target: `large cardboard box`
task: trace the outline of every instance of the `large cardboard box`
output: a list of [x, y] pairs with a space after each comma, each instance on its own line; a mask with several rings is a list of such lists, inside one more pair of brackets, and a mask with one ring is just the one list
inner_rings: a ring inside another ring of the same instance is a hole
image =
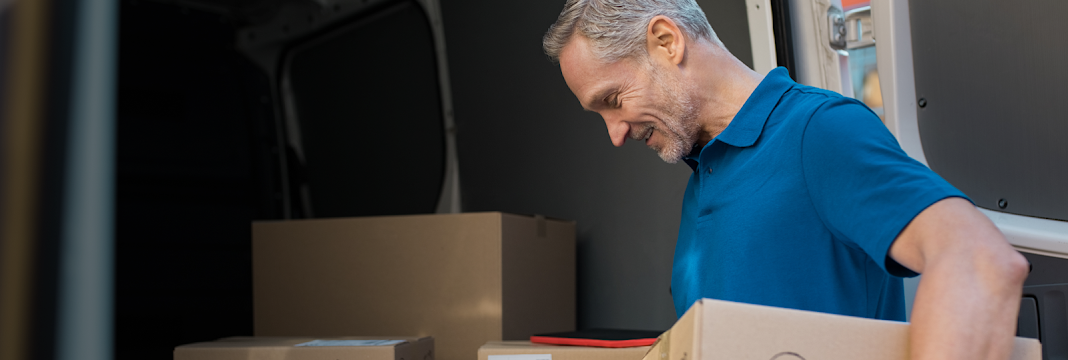
[[[908, 323], [876, 320], [706, 299], [696, 302], [670, 330], [661, 335], [644, 360], [700, 360], [723, 359], [799, 360], [807, 359], [834, 360], [908, 360]], [[1041, 346], [1036, 339], [1017, 338], [1011, 359], [1016, 360], [1041, 360]]]
[[[430, 337], [390, 337], [345, 337], [325, 339], [281, 337], [233, 337], [220, 339], [216, 341], [190, 344], [176, 347], [174, 351], [174, 360], [278, 360], [289, 359], [312, 360], [333, 360], [342, 359], [365, 360], [434, 360], [434, 340]], [[320, 346], [296, 346], [317, 340]], [[392, 340], [383, 345], [372, 345], [382, 340]], [[353, 342], [338, 343], [338, 340], [358, 340]], [[367, 340], [381, 340], [373, 343]]]
[[259, 222], [253, 224], [254, 335], [261, 336], [335, 336], [398, 333], [434, 336], [439, 360], [472, 360], [480, 346], [490, 340], [521, 340], [537, 333], [572, 331], [575, 327], [575, 226], [573, 222], [499, 213], [454, 214]]
[[478, 360], [641, 360], [649, 350], [650, 346], [622, 348], [606, 348], [579, 346], [565, 346], [534, 344], [528, 341], [492, 341], [482, 346], [478, 351]]

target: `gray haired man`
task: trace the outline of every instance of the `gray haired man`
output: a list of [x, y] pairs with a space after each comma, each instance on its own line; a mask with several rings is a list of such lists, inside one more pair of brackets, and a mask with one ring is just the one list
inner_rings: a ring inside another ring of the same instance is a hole
[[672, 291], [677, 313], [681, 315], [695, 300], [704, 297], [880, 319], [905, 320], [901, 277], [924, 274], [913, 305], [910, 350], [913, 359], [1007, 359], [1011, 350], [1022, 285], [1029, 269], [1026, 261], [960, 191], [904, 153], [876, 116], [860, 102], [823, 90], [794, 83], [782, 67], [763, 76], [746, 67], [723, 46], [694, 0], [569, 0], [544, 38], [545, 52], [560, 65], [566, 83], [585, 109], [602, 115], [613, 143], [621, 147], [627, 138], [643, 141], [669, 163], [684, 161], [693, 171], [684, 198], [672, 277]]

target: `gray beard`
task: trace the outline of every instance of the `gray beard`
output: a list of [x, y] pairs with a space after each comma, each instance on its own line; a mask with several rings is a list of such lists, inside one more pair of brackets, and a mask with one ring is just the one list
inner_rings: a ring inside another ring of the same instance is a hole
[[698, 110], [693, 95], [697, 87], [692, 84], [684, 84], [678, 79], [669, 79], [669, 75], [654, 66], [650, 65], [649, 67], [658, 100], [662, 101], [661, 108], [662, 113], [661, 118], [662, 126], [650, 125], [656, 131], [661, 134], [667, 143], [652, 147], [665, 162], [674, 164], [690, 153], [699, 136], [700, 126], [697, 122]]

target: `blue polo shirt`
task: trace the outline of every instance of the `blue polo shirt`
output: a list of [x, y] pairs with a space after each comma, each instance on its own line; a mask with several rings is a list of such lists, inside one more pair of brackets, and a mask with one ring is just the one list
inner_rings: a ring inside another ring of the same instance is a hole
[[686, 189], [672, 275], [672, 294], [679, 317], [699, 298], [709, 298], [870, 318], [905, 321], [902, 277], [917, 275], [887, 257], [891, 244], [908, 223], [925, 208], [947, 197], [965, 196], [924, 165], [908, 157], [878, 117], [859, 101], [825, 90], [797, 84], [790, 79], [785, 68], [777, 68], [767, 75], [724, 131], [684, 160], [694, 169]]

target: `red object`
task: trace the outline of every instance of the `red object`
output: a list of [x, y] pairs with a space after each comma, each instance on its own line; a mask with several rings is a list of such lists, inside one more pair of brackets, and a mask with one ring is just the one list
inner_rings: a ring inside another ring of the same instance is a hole
[[844, 11], [847, 11], [864, 6], [870, 6], [870, 0], [842, 0], [842, 7]]
[[554, 337], [550, 336], [531, 336], [529, 340], [533, 343], [560, 345], [569, 345], [614, 348], [634, 347], [651, 345], [655, 343], [656, 338], [647, 338], [620, 340], [609, 340], [581, 338]]

